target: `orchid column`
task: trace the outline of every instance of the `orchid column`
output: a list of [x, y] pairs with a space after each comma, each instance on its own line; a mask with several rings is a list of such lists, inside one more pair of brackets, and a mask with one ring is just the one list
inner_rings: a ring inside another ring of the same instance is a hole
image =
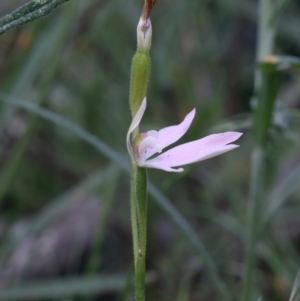
[[[133, 240], [134, 266], [135, 270], [135, 289], [136, 301], [141, 301], [145, 300], [144, 294], [145, 278], [145, 265], [146, 247], [147, 225], [147, 176], [145, 168], [137, 166], [133, 159], [131, 162], [131, 217]], [[130, 95], [129, 99], [132, 118], [134, 118], [146, 95], [150, 72], [150, 61], [149, 52], [151, 44], [152, 28], [150, 18], [150, 12], [156, 0], [145, 0], [144, 6], [137, 28], [137, 50], [133, 58], [132, 63], [130, 87]], [[137, 138], [139, 131], [137, 126], [132, 134], [132, 140]]]

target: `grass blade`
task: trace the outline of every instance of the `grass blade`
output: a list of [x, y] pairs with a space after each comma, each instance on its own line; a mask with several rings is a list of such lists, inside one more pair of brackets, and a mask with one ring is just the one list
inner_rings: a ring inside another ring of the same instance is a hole
[[126, 279], [124, 276], [119, 276], [115, 275], [113, 276], [97, 276], [81, 277], [62, 279], [57, 279], [46, 281], [38, 281], [21, 284], [5, 289], [1, 289], [0, 294], [0, 300], [4, 300], [9, 301], [9, 300], [42, 299], [62, 298], [66, 297], [75, 296], [85, 297], [90, 295], [97, 294], [120, 291], [124, 286]]

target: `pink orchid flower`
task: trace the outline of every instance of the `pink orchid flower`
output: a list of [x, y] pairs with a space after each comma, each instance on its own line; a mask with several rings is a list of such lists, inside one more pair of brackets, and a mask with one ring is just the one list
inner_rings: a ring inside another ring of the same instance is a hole
[[236, 148], [239, 146], [234, 144], [228, 144], [238, 139], [243, 134], [238, 132], [228, 132], [210, 135], [201, 139], [179, 145], [153, 158], [151, 158], [154, 154], [163, 152], [162, 150], [180, 139], [186, 132], [190, 126], [195, 116], [195, 109], [192, 110], [179, 125], [172, 126], [164, 128], [158, 131], [151, 130], [140, 134], [134, 138], [132, 144], [130, 138], [131, 134], [139, 125], [145, 111], [147, 102], [145, 97], [140, 107], [132, 121], [127, 134], [127, 148], [131, 157], [138, 166], [152, 168], [160, 169], [171, 172], [182, 172], [183, 168], [174, 169], [173, 167], [181, 166], [211, 158]]

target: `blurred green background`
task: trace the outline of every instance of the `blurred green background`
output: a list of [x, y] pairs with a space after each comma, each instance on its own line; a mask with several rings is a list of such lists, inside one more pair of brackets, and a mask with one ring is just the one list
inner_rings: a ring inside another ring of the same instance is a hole
[[[143, 0], [72, 0], [60, 6], [47, 16], [0, 35], [0, 98], [8, 101], [0, 103], [0, 300], [132, 300], [132, 254], [129, 205], [129, 177], [119, 165], [130, 163], [124, 140], [131, 120], [128, 99], [131, 60], [136, 48], [136, 27], [143, 4]], [[151, 15], [153, 29], [151, 78], [148, 93], [148, 108], [142, 124], [142, 130], [157, 129], [180, 122], [193, 107], [197, 110], [196, 118], [182, 141], [194, 140], [211, 133], [232, 130], [244, 132], [239, 148], [222, 156], [186, 167], [183, 174], [173, 174], [149, 169], [149, 178], [155, 187], [149, 198], [149, 230], [147, 264], [148, 276], [147, 294], [149, 300], [172, 300], [176, 301], [217, 300], [216, 289], [210, 280], [199, 256], [184, 228], [186, 220], [203, 242], [235, 298], [239, 300], [244, 261], [249, 188], [250, 155], [253, 147], [251, 128], [254, 103], [252, 99], [257, 37], [257, 0], [158, 0]], [[261, 235], [257, 250], [258, 263], [255, 271], [256, 289], [253, 293], [253, 300], [289, 300], [300, 264], [300, 178], [299, 155], [300, 95], [299, 72], [281, 73], [279, 91], [265, 156], [266, 168], [263, 177], [264, 194], [260, 202], [261, 216], [268, 212], [266, 228]], [[277, 17], [275, 54], [300, 55], [300, 1], [294, 0], [283, 6]], [[7, 102], [29, 102], [56, 113], [64, 119], [59, 123]], [[0, 4], [0, 18], [28, 1], [2, 0]], [[88, 132], [98, 138], [98, 150], [88, 142]], [[99, 152], [101, 141], [117, 153], [104, 148]], [[118, 156], [115, 161], [108, 153]]]

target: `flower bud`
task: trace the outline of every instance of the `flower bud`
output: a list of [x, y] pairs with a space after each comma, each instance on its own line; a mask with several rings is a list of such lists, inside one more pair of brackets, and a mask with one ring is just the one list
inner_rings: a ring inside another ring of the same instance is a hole
[[142, 16], [139, 21], [137, 28], [137, 51], [140, 52], [144, 52], [148, 53], [150, 49], [151, 45], [152, 33], [152, 27], [150, 18], [144, 19], [144, 17]]

